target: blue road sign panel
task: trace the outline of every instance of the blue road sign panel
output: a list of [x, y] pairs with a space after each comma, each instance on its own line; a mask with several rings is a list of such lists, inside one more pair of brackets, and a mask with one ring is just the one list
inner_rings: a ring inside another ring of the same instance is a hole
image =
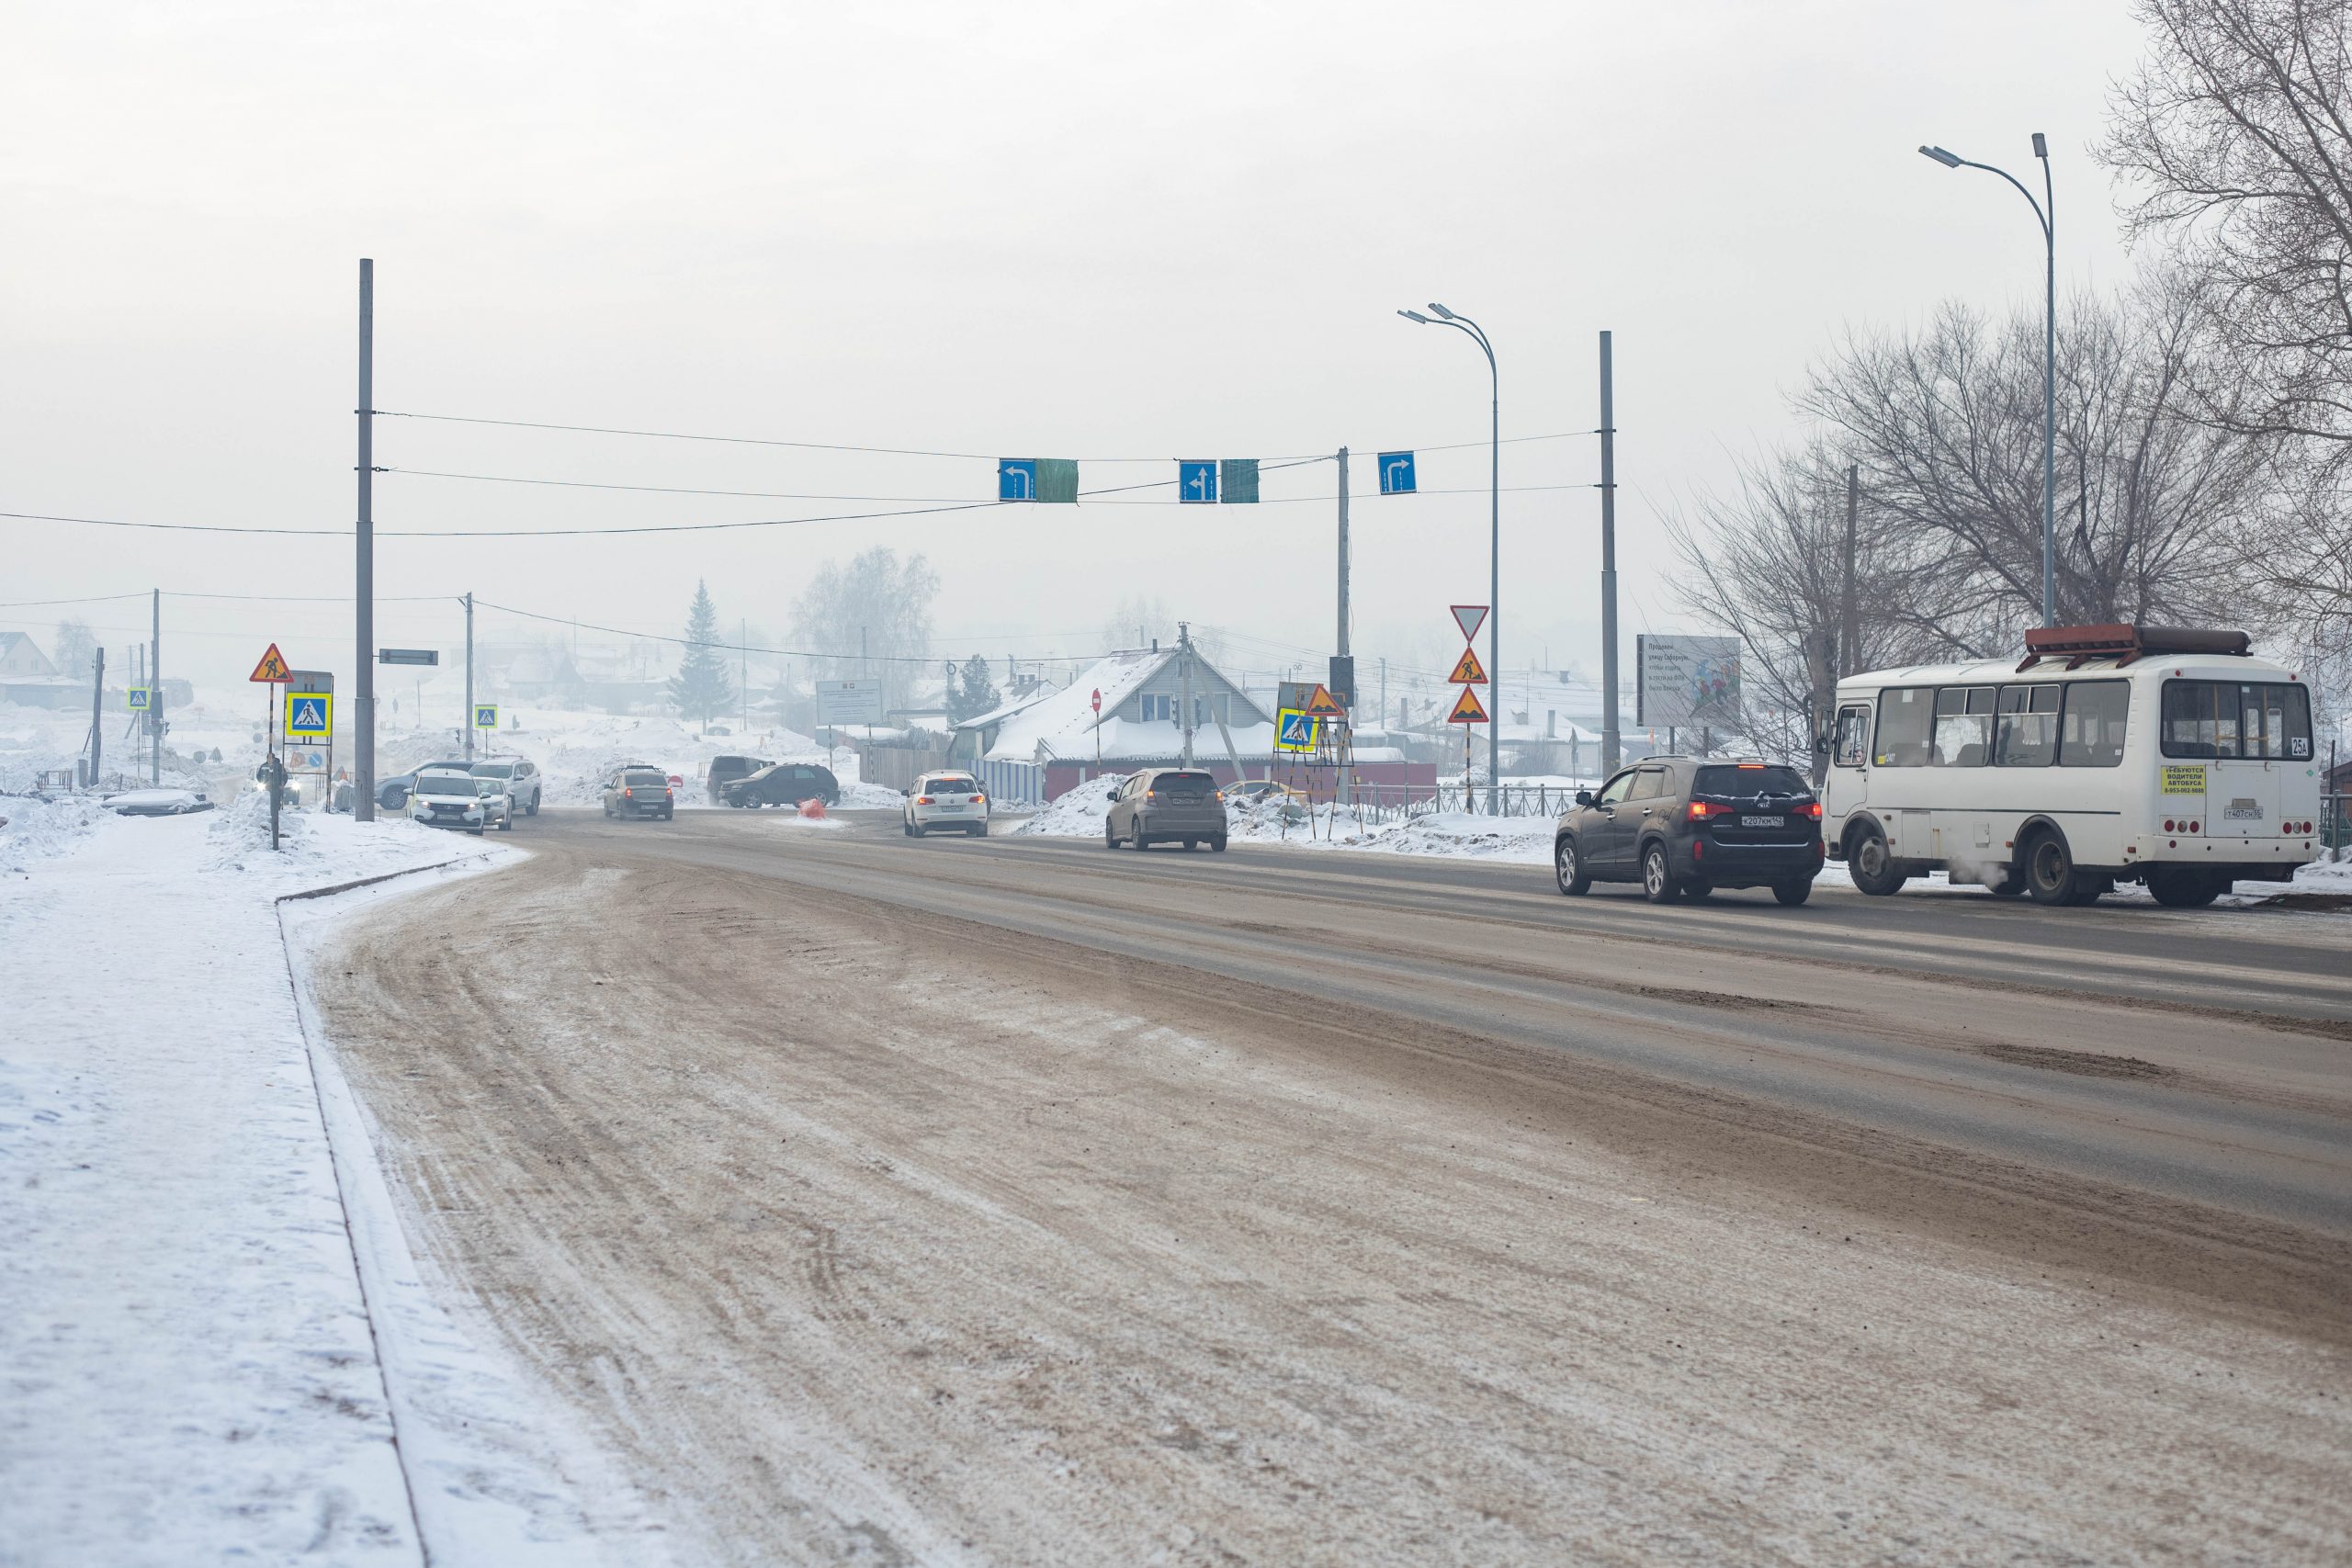
[[475, 705], [474, 709], [474, 728], [485, 729], [496, 729], [498, 723], [498, 708], [496, 705]]
[[1218, 463], [1215, 460], [1180, 460], [1180, 500], [1186, 503], [1213, 503], [1218, 501]]
[[1032, 502], [1037, 500], [1037, 459], [1002, 459], [999, 466], [999, 501], [1003, 502]]
[[1417, 489], [1414, 452], [1405, 451], [1380, 454], [1378, 459], [1381, 494], [1414, 493]]
[[324, 693], [289, 693], [285, 697], [285, 733], [288, 738], [323, 737], [331, 732], [332, 695]]
[[148, 709], [150, 705], [150, 687], [132, 687], [126, 690], [126, 705], [129, 709], [136, 711]]
[[1280, 750], [1296, 752], [1316, 750], [1321, 742], [1323, 720], [1299, 710], [1279, 709], [1275, 748]]

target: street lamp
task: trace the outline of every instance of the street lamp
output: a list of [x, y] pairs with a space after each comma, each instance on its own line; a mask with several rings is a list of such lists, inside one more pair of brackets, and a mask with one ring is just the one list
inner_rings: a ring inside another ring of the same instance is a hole
[[1489, 717], [1489, 815], [1499, 816], [1499, 729], [1504, 705], [1499, 689], [1502, 669], [1498, 654], [1499, 525], [1499, 447], [1498, 375], [1490, 342], [1476, 322], [1432, 301], [1428, 307], [1437, 320], [1410, 310], [1399, 310], [1398, 314], [1419, 324], [1444, 324], [1461, 331], [1476, 342], [1487, 358], [1490, 369], [1492, 435], [1492, 456], [1490, 472], [1490, 597], [1487, 611], [1490, 691], [1494, 706]]
[[2043, 485], [2042, 490], [2043, 532], [2042, 607], [2044, 626], [2056, 625], [2054, 541], [2054, 193], [2045, 134], [2037, 131], [2030, 136], [2034, 156], [2043, 164], [2045, 197], [2038, 202], [2027, 187], [2003, 169], [1962, 158], [1939, 146], [1922, 145], [1917, 152], [1948, 168], [1974, 168], [1997, 175], [2017, 188], [2032, 208], [2045, 238], [2046, 262], [2045, 333], [2045, 399]]

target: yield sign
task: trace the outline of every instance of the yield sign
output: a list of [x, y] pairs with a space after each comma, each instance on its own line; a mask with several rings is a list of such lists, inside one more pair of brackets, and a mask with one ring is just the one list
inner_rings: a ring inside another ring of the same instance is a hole
[[1317, 683], [1310, 694], [1304, 711], [1309, 716], [1317, 717], [1338, 717], [1345, 716], [1346, 710], [1324, 684]]
[[1474, 640], [1488, 612], [1488, 607], [1485, 605], [1456, 604], [1449, 607], [1466, 642]]
[[1488, 716], [1478, 698], [1475, 687], [1464, 685], [1448, 718], [1449, 723], [1469, 724], [1488, 722]]
[[1487, 677], [1472, 647], [1465, 649], [1447, 680], [1454, 683], [1485, 683]]
[[251, 682], [286, 683], [291, 680], [291, 672], [277, 645], [273, 641], [249, 677]]

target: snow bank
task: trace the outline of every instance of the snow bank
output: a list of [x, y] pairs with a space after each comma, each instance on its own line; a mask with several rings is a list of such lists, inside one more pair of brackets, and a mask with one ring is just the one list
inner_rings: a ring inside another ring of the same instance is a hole
[[1070, 788], [1010, 831], [1014, 835], [1078, 838], [1101, 838], [1110, 803], [1108, 795], [1113, 781], [1089, 781]]
[[0, 796], [0, 872], [23, 872], [36, 862], [64, 852], [110, 814], [92, 796]]

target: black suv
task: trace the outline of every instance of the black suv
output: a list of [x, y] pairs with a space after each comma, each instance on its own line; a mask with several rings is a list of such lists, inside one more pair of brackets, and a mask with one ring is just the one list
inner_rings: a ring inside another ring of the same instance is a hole
[[771, 761], [750, 756], [720, 754], [712, 758], [706, 774], [707, 797], [712, 806], [724, 805], [724, 792], [727, 785], [773, 765]]
[[1563, 894], [1583, 895], [1594, 881], [1637, 881], [1652, 903], [1702, 897], [1719, 887], [1770, 886], [1781, 905], [1803, 905], [1824, 859], [1820, 800], [1797, 771], [1773, 763], [1652, 756], [1618, 772], [1598, 792], [1579, 791], [1555, 827], [1555, 873]]
[[840, 804], [840, 787], [834, 775], [825, 767], [812, 764], [779, 762], [767, 765], [753, 773], [720, 786], [719, 796], [729, 807], [757, 808], [764, 806], [793, 807], [813, 797], [831, 807]]

